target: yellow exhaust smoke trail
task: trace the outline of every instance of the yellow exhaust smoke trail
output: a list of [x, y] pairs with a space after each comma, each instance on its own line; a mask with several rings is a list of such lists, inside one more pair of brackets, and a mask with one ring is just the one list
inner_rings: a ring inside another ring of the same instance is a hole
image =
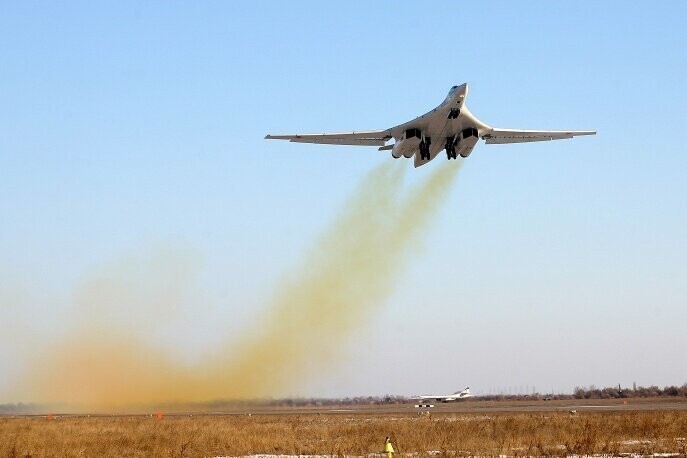
[[[362, 182], [340, 216], [306, 257], [304, 263], [277, 292], [260, 326], [242, 339], [240, 345], [227, 345], [197, 364], [190, 367], [179, 362], [170, 353], [153, 349], [138, 337], [87, 322], [81, 324], [86, 331], [80, 331], [47, 349], [23, 383], [20, 392], [23, 399], [42, 402], [59, 402], [94, 410], [112, 410], [171, 402], [201, 402], [222, 399], [254, 398], [277, 394], [291, 387], [311, 372], [325, 369], [352, 330], [366, 323], [374, 309], [381, 306], [392, 290], [395, 279], [404, 266], [409, 249], [419, 242], [431, 219], [444, 200], [462, 162], [441, 166], [422, 182], [404, 193], [402, 184], [404, 164], [385, 164], [373, 170]], [[88, 299], [114, 306], [112, 299], [93, 296]]]

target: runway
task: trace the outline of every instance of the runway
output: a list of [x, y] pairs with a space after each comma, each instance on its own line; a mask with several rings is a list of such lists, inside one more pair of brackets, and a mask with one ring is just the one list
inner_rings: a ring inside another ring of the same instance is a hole
[[579, 413], [587, 411], [601, 412], [606, 411], [664, 411], [687, 410], [687, 398], [636, 398], [630, 399], [553, 400], [549, 401], [538, 400], [524, 401], [477, 401], [473, 400], [448, 403], [436, 403], [430, 408], [417, 408], [415, 403], [376, 405], [341, 405], [319, 406], [285, 407], [272, 407], [262, 406], [221, 409], [210, 412], [199, 412], [200, 414], [221, 415], [236, 415], [303, 414], [356, 415], [415, 414], [421, 411], [427, 411], [438, 414], [462, 414], [481, 413], [485, 414], [541, 412], [568, 412], [573, 410]]
[[[461, 414], [504, 414], [542, 412], [565, 412], [576, 411], [576, 413], [591, 412], [674, 411], [687, 411], [687, 398], [672, 397], [670, 398], [654, 398], [567, 400], [558, 400], [486, 401], [470, 400], [447, 403], [435, 403], [430, 407], [417, 408], [415, 402], [391, 404], [365, 405], [351, 404], [335, 404], [316, 406], [267, 406], [263, 405], [245, 406], [214, 406], [210, 408], [203, 406], [172, 407], [123, 412], [62, 412], [58, 409], [50, 410], [53, 414], [65, 417], [100, 417], [149, 416], [158, 411], [162, 411], [167, 416], [274, 415], [399, 415], [406, 416], [425, 411], [440, 415]], [[47, 415], [43, 412], [34, 410], [33, 412], [8, 412], [0, 413], [0, 418], [40, 417]]]

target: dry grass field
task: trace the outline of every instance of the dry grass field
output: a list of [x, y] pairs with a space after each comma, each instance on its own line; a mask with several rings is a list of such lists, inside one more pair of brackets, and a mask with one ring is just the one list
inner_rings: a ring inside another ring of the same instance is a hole
[[402, 454], [436, 452], [447, 455], [518, 456], [556, 456], [590, 454], [616, 455], [629, 452], [645, 455], [656, 453], [687, 453], [687, 411], [586, 412], [575, 414], [556, 412], [434, 415], [430, 418], [407, 414], [378, 414], [224, 415], [166, 416], [161, 419], [149, 416], [85, 417], [11, 417], [0, 418], [0, 456], [87, 456], [91, 457], [184, 456], [234, 456], [256, 454], [290, 454], [365, 455], [381, 451], [385, 435], [391, 435], [398, 452]]

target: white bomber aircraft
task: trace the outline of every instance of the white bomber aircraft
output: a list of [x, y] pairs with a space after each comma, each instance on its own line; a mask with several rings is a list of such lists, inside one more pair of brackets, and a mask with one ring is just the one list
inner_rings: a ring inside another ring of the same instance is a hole
[[412, 398], [412, 399], [432, 401], [441, 402], [450, 402], [457, 401], [473, 397], [473, 396], [470, 392], [470, 388], [466, 387], [464, 390], [460, 391], [447, 395], [419, 395]]
[[[456, 159], [458, 154], [464, 158], [468, 157], [480, 138], [488, 144], [518, 143], [566, 139], [583, 135], [595, 135], [596, 131], [556, 131], [522, 130], [494, 128], [478, 120], [466, 107], [465, 103], [468, 93], [467, 83], [451, 88], [446, 98], [439, 106], [427, 113], [406, 123], [384, 130], [337, 133], [275, 135], [266, 135], [266, 139], [288, 140], [292, 142], [323, 144], [369, 146], [378, 146], [380, 151], [389, 149], [394, 158], [410, 158], [414, 156], [414, 166], [418, 167], [427, 163], [436, 157], [443, 148], [446, 152], [448, 159]], [[395, 142], [391, 144], [385, 144], [393, 138]]]

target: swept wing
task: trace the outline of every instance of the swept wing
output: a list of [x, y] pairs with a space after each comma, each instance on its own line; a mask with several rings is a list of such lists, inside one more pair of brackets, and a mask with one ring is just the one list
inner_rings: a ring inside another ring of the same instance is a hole
[[595, 135], [596, 131], [550, 131], [528, 130], [505, 129], [495, 128], [489, 131], [482, 136], [486, 144], [501, 144], [546, 141], [572, 138], [576, 136]]
[[274, 139], [287, 140], [291, 142], [322, 144], [349, 145], [366, 146], [383, 146], [391, 137], [390, 130], [381, 130], [379, 131], [360, 131], [354, 132], [332, 133], [300, 134], [274, 135], [266, 135], [264, 139]]

